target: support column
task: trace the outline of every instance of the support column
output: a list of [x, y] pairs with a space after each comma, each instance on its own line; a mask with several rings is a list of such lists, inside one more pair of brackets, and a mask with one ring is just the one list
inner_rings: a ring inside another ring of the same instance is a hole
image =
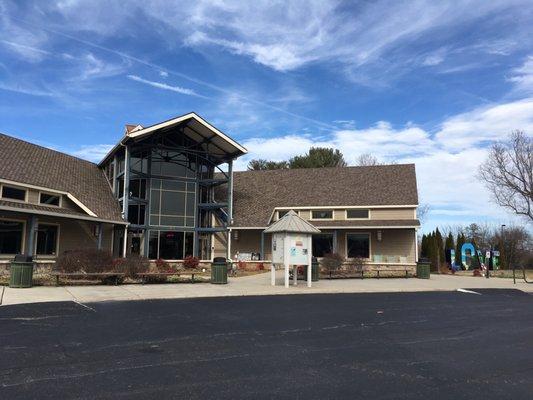
[[[130, 153], [129, 146], [126, 145], [125, 148], [124, 174], [123, 207], [122, 213], [125, 221], [128, 221], [129, 192], [130, 162]], [[126, 225], [124, 229], [123, 252], [123, 257], [127, 256], [128, 229]]]
[[101, 223], [100, 222], [97, 226], [98, 231], [97, 242], [97, 249], [100, 250], [102, 249], [102, 245], [103, 229], [103, 224]]
[[124, 179], [123, 202], [123, 206], [122, 213], [125, 220], [128, 221], [128, 217], [129, 195], [129, 184], [130, 170], [129, 172], [130, 164], [130, 155], [129, 146], [125, 146], [125, 154], [124, 169], [124, 173], [123, 177]]
[[150, 235], [150, 231], [151, 230], [147, 229], [145, 230], [144, 231], [144, 243], [143, 247], [144, 257], [148, 257], [149, 255], [149, 247]]
[[286, 288], [289, 288], [289, 265], [287, 260], [286, 263], [284, 265], [284, 283]]
[[333, 253], [338, 253], [338, 231], [334, 229], [333, 234]]
[[260, 251], [260, 259], [262, 260], [266, 260], [266, 258], [264, 252], [264, 233], [262, 230], [261, 234]]
[[227, 211], [227, 228], [228, 226], [227, 235], [227, 251], [226, 258], [231, 260], [231, 231], [229, 228], [232, 224], [233, 219], [232, 215], [233, 207], [233, 160], [228, 160], [228, 172], [227, 195], [227, 204], [228, 202]]
[[297, 286], [298, 270], [298, 266], [294, 265], [293, 266], [293, 285], [296, 286]]
[[124, 228], [124, 232], [122, 255], [125, 258], [127, 254], [127, 245], [128, 233], [128, 229], [126, 225]]
[[[418, 262], [418, 243], [417, 234], [417, 230], [415, 227], [414, 231], [415, 249], [415, 262]], [[452, 262], [453, 264], [453, 259]]]
[[275, 266], [272, 262], [271, 267], [271, 286], [275, 286], [276, 282], [276, 271]]
[[36, 232], [38, 224], [38, 219], [36, 216], [32, 215], [29, 221], [29, 225], [27, 231], [27, 239], [26, 243], [25, 254], [29, 256], [34, 256], [35, 252], [35, 240]]
[[307, 277], [307, 287], [311, 288], [312, 284], [312, 237], [313, 236], [309, 235], [308, 242], [308, 250], [309, 248], [308, 257]]

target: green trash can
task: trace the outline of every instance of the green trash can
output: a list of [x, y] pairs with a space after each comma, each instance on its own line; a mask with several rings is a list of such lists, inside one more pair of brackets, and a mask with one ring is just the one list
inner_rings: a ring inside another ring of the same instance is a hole
[[14, 260], [10, 264], [10, 276], [9, 287], [14, 288], [28, 288], [32, 287], [33, 271], [34, 264], [31, 256], [17, 255]]
[[312, 265], [312, 272], [311, 270], [312, 276], [312, 282], [320, 281], [319, 280], [319, 264], [316, 258], [314, 257], [313, 256]]
[[228, 284], [228, 276], [227, 271], [228, 267], [226, 259], [221, 257], [216, 257], [213, 261], [211, 268], [211, 284]]
[[417, 278], [422, 279], [430, 279], [430, 271], [431, 263], [426, 259], [420, 259], [417, 263], [416, 270], [416, 274]]

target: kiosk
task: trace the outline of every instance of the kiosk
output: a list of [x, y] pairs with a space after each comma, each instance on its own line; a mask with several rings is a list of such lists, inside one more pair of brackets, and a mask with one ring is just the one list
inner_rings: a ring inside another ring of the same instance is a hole
[[312, 234], [316, 233], [320, 233], [320, 230], [307, 221], [298, 216], [292, 209], [287, 214], [264, 230], [264, 233], [268, 233], [272, 234], [272, 251], [271, 284], [275, 287], [275, 273], [277, 264], [284, 267], [284, 279], [285, 287], [289, 288], [289, 268], [293, 266], [293, 275], [294, 285], [297, 285], [298, 266], [307, 265], [307, 286], [311, 288], [312, 282]]

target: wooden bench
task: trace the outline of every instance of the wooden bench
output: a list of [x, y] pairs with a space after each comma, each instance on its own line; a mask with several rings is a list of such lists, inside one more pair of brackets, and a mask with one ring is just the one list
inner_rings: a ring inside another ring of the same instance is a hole
[[407, 268], [396, 268], [392, 269], [386, 268], [379, 269], [380, 268], [374, 270], [377, 272], [377, 277], [379, 280], [380, 276], [380, 271], [385, 272], [405, 272], [405, 278], [408, 278], [409, 272], [410, 270]]
[[386, 268], [382, 268], [372, 269], [362, 268], [364, 269], [349, 271], [337, 271], [334, 273], [338, 276], [333, 276], [333, 271], [329, 270], [329, 279], [342, 278], [347, 278], [355, 277], [362, 279], [364, 279], [364, 272], [376, 272], [378, 280], [380, 277], [380, 272], [400, 272], [405, 273], [405, 278], [408, 278], [410, 269], [406, 268], [392, 268], [394, 269]]
[[66, 273], [55, 271], [51, 272], [51, 276], [54, 276], [56, 281], [56, 286], [59, 286], [59, 281], [60, 277], [69, 278], [114, 278], [114, 284], [118, 286], [119, 278], [124, 278], [125, 274], [123, 273], [112, 272], [94, 273], [86, 273], [82, 272]]
[[175, 276], [179, 277], [182, 275], [191, 275], [191, 283], [195, 283], [195, 276], [210, 276], [209, 273], [203, 272], [195, 272], [182, 271], [178, 272], [153, 272], [139, 273], [135, 275], [141, 279], [141, 284], [145, 284], [148, 278], [153, 277], [164, 277]]

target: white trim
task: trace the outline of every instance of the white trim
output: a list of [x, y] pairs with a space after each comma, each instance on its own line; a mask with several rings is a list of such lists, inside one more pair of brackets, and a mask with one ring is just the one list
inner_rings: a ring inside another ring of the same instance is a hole
[[0, 183], [12, 184], [17, 186], [23, 186], [26, 188], [34, 189], [36, 190], [40, 190], [56, 194], [67, 194], [67, 192], [63, 191], [56, 190], [44, 187], [34, 185], [21, 182], [17, 181], [5, 180], [7, 179], [0, 178]]
[[[59, 223], [51, 222], [42, 222], [38, 221], [36, 230], [35, 232], [36, 236], [34, 242], [34, 246], [33, 253], [35, 257], [39, 257], [42, 259], [44, 259], [48, 257], [58, 257], [59, 253], [60, 233], [61, 228]], [[56, 244], [55, 254], [37, 254], [37, 247], [39, 226], [41, 226], [42, 225], [55, 226], [57, 227], [57, 231]]]
[[[41, 205], [49, 207], [52, 207], [61, 208], [63, 204], [63, 196], [59, 193], [54, 193], [46, 191], [39, 190], [38, 193], [38, 204]], [[41, 202], [41, 194], [45, 194], [49, 195], [56, 196], [59, 198], [59, 205], [56, 205], [44, 203]]]
[[3, 206], [0, 205], [0, 210], [10, 211], [19, 213], [28, 214], [44, 215], [49, 216], [65, 218], [79, 220], [84, 220], [98, 222], [113, 224], [118, 225], [129, 225], [129, 223], [124, 221], [118, 221], [96, 218], [80, 215], [67, 214], [52, 212], [30, 209], [19, 208], [15, 207]]
[[367, 210], [368, 212], [368, 217], [364, 218], [349, 218], [348, 215], [348, 211], [351, 210], [356, 210], [352, 208], [353, 209], [345, 209], [345, 220], [368, 220], [372, 219], [371, 216], [371, 210], [369, 209], [358, 208], [356, 209]]
[[345, 256], [346, 260], [351, 260], [355, 258], [353, 257], [348, 257], [348, 235], [351, 234], [358, 235], [362, 234], [366, 234], [368, 235], [369, 245], [369, 257], [367, 258], [363, 258], [364, 260], [368, 260], [368, 261], [372, 260], [372, 236], [371, 232], [345, 232], [344, 243], [345, 241]]
[[[26, 226], [27, 222], [25, 219], [11, 218], [6, 218], [2, 217], [1, 219], [0, 217], [0, 221], [16, 222], [20, 222], [24, 225], [23, 226], [21, 245], [20, 254], [25, 254], [26, 238]], [[11, 257], [15, 255], [16, 254], [9, 254], [5, 253], [7, 254], [0, 254], [0, 257]]]
[[189, 119], [193, 119], [201, 124], [205, 127], [213, 132], [245, 154], [249, 151], [223, 133], [195, 113], [191, 112], [182, 116], [163, 122], [156, 124], [151, 126], [134, 132], [130, 132], [128, 136], [134, 138], [148, 134], [156, 130], [164, 128], [169, 126], [174, 125]]
[[418, 262], [418, 242], [417, 229], [414, 229], [415, 245], [415, 262]]
[[351, 206], [345, 205], [347, 206], [301, 206], [279, 207], [275, 207], [275, 210], [282, 209], [297, 209], [301, 210], [318, 209], [354, 209], [369, 208], [367, 209], [374, 208], [417, 208], [419, 205], [377, 205]]
[[93, 217], [97, 217], [97, 215], [93, 212], [80, 201], [70, 193], [67, 193], [67, 197], [77, 205], [88, 214]]
[[315, 226], [319, 229], [415, 229], [420, 227], [418, 226], [412, 226], [414, 225], [408, 226], [373, 226], [368, 225], [364, 226]]

